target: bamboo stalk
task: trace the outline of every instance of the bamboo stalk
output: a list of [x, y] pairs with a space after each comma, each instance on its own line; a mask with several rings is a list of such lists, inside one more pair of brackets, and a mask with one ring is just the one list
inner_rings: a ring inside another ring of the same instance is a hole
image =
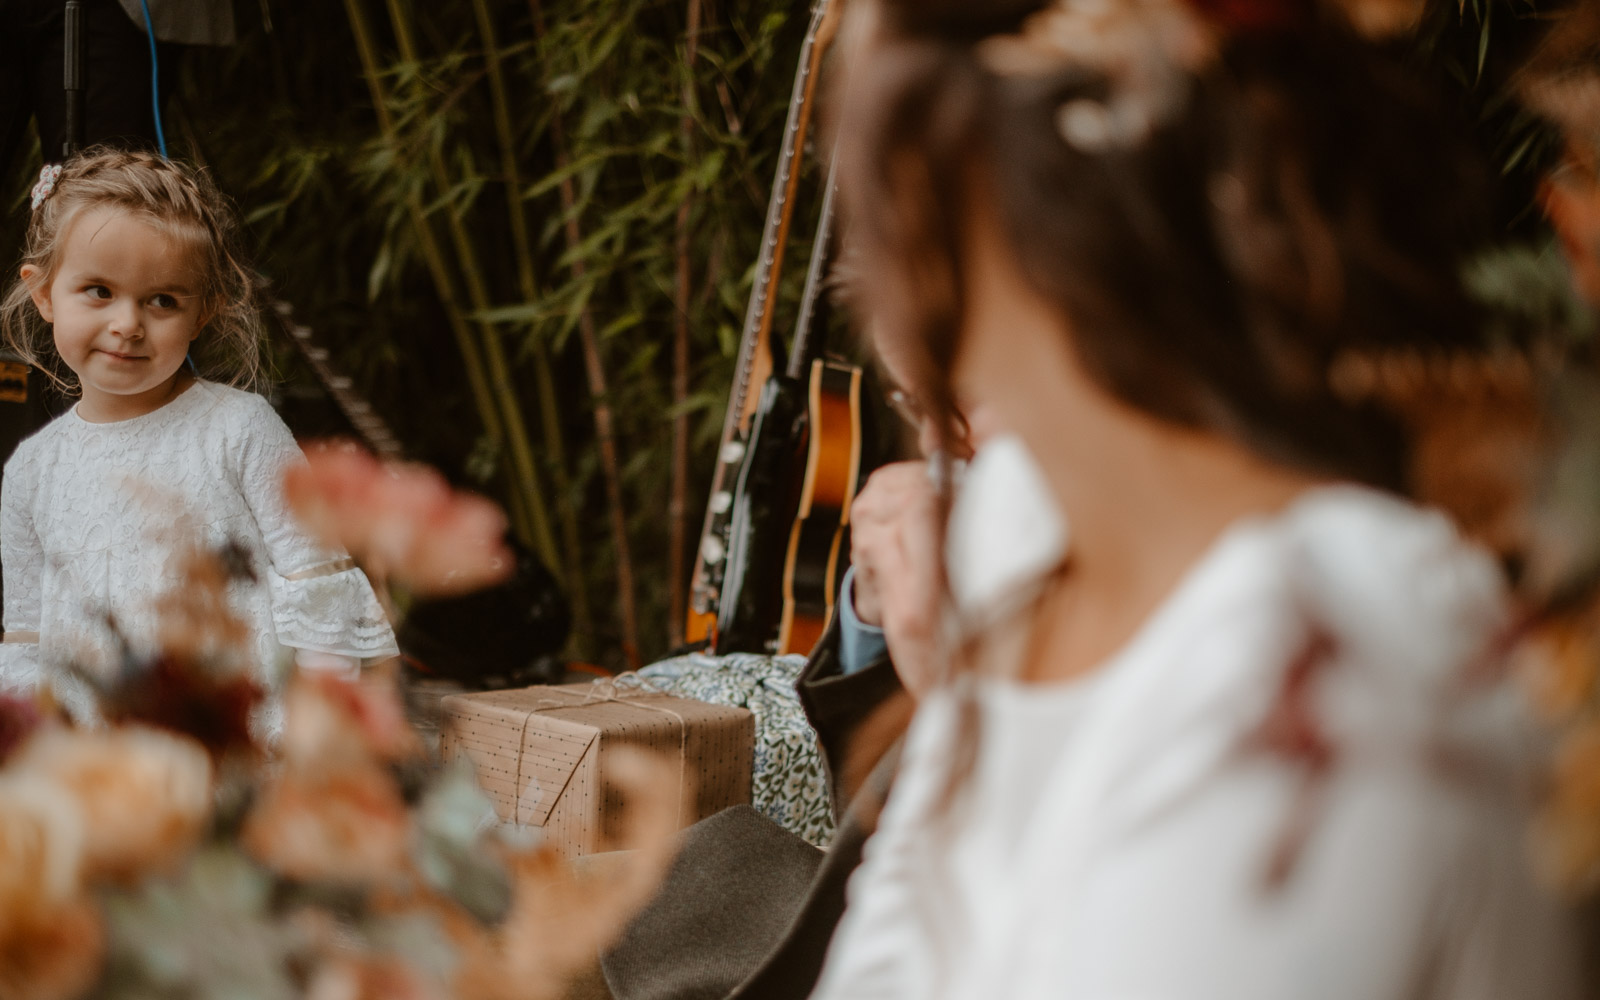
[[[535, 329], [529, 330], [538, 395], [541, 429], [556, 491], [555, 503], [561, 530], [566, 569], [565, 575], [572, 606], [578, 657], [588, 656], [587, 642], [594, 632], [586, 588], [576, 514], [571, 501], [572, 492], [548, 351]], [[509, 217], [520, 290], [524, 300], [531, 303], [539, 296], [535, 275], [507, 94], [497, 38], [487, 0], [472, 0], [484, 48], [502, 169], [506, 181]]]
[[[693, 191], [686, 191], [676, 219], [676, 276], [674, 292], [675, 317], [673, 347], [672, 401], [673, 405], [671, 491], [669, 503], [669, 577], [670, 581], [669, 646], [676, 647], [683, 645], [687, 609], [688, 539], [689, 416], [687, 409], [689, 386], [689, 318], [692, 283], [690, 222], [693, 208]], [[682, 87], [683, 115], [680, 121], [680, 139], [686, 167], [692, 160], [694, 149], [694, 76], [702, 14], [702, 0], [689, 0], [685, 62]]]
[[[586, 305], [580, 311], [578, 325], [583, 351], [586, 375], [591, 396], [601, 470], [610, 510], [611, 529], [616, 552], [618, 579], [618, 609], [624, 656], [630, 668], [639, 666], [639, 654], [633, 571], [622, 492], [613, 416], [608, 397], [609, 393], [599, 340], [592, 313]], [[575, 212], [576, 196], [571, 176], [567, 172], [571, 159], [560, 115], [553, 112], [550, 121], [551, 137], [554, 148], [557, 168], [562, 174], [559, 190], [565, 218], [564, 233], [569, 252], [581, 246], [582, 234]], [[541, 0], [529, 0], [536, 37], [542, 42], [546, 33]], [[584, 260], [575, 257], [571, 265], [574, 278], [581, 281], [587, 272]]]
[[[506, 444], [516, 482], [524, 493], [531, 524], [532, 541], [541, 559], [560, 578], [562, 563], [553, 537], [522, 410], [499, 333], [494, 324], [480, 319], [478, 323], [493, 398], [497, 403], [506, 431]], [[490, 300], [477, 255], [458, 208], [452, 203], [445, 215], [452, 241], [474, 310], [482, 315], [490, 308]], [[402, 59], [414, 65], [419, 64], [416, 48], [401, 0], [387, 0], [387, 7]], [[428, 160], [433, 182], [442, 197], [448, 197], [451, 187], [443, 159], [437, 149], [429, 149]]]
[[[471, 393], [481, 422], [491, 442], [498, 448], [505, 434], [493, 402], [481, 354], [467, 324], [447, 266], [419, 197], [413, 193], [405, 199], [407, 212], [436, 291], [445, 312], [465, 368]], [[385, 140], [397, 146], [396, 130], [381, 79], [370, 27], [358, 0], [345, 0], [345, 5], [380, 128]]]

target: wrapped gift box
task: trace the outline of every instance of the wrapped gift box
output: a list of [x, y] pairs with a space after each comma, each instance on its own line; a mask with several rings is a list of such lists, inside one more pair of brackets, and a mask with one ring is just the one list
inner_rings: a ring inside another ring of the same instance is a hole
[[608, 808], [616, 808], [606, 795], [606, 755], [623, 744], [658, 752], [677, 762], [693, 795], [685, 803], [680, 825], [685, 826], [732, 805], [750, 802], [755, 720], [749, 710], [674, 697], [646, 690], [602, 682], [458, 695], [443, 698], [440, 748], [446, 760], [463, 755], [473, 763], [480, 783], [504, 821], [540, 828], [568, 858], [604, 850], [603, 833]]

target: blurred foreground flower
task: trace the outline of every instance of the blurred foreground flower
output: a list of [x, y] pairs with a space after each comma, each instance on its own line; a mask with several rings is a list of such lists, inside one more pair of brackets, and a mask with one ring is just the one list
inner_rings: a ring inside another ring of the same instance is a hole
[[82, 881], [87, 831], [83, 809], [70, 793], [45, 779], [9, 773], [0, 782], [0, 995], [10, 1000], [65, 1000], [80, 995], [99, 974], [104, 932], [92, 905], [86, 900]]
[[1520, 74], [1518, 90], [1526, 106], [1558, 127], [1566, 142], [1563, 158], [1541, 187], [1540, 199], [1567, 256], [1576, 290], [1592, 305], [1600, 305], [1600, 62], [1595, 59], [1595, 39], [1600, 37], [1600, 3], [1582, 2], [1549, 13], [1554, 24]]
[[609, 758], [608, 795], [618, 795], [624, 806], [608, 852], [575, 865], [549, 847], [538, 846], [510, 854], [514, 902], [508, 915], [493, 932], [464, 932], [460, 923], [453, 925], [463, 959], [456, 985], [456, 996], [476, 1000], [558, 1000], [576, 976], [592, 965], [598, 952], [610, 946], [655, 890], [675, 854], [677, 823], [681, 807], [677, 767], [658, 756], [623, 748]]
[[346, 956], [320, 968], [307, 991], [305, 1000], [444, 1000], [439, 988], [403, 961], [352, 957]]
[[81, 888], [86, 830], [82, 808], [64, 788], [38, 778], [8, 773], [0, 783], [0, 936], [76, 898]]
[[396, 675], [392, 670], [382, 667], [366, 671], [358, 680], [322, 673], [301, 671], [291, 682], [285, 695], [286, 721], [280, 752], [288, 768], [315, 768], [325, 771], [358, 764], [397, 762], [422, 755], [422, 743], [406, 717]]
[[141, 723], [190, 736], [219, 759], [234, 750], [254, 751], [251, 729], [252, 715], [265, 699], [266, 693], [252, 677], [244, 673], [221, 675], [207, 663], [169, 654], [125, 672], [116, 684], [102, 694], [102, 710], [108, 721], [120, 723]]
[[81, 813], [84, 828], [83, 863], [85, 877], [128, 884], [151, 871], [172, 871], [196, 846], [210, 815], [213, 798], [211, 759], [203, 747], [189, 739], [156, 729], [129, 726], [102, 732], [59, 730], [45, 732], [28, 744], [13, 766], [23, 777], [36, 777], [71, 795]]
[[105, 931], [95, 905], [86, 899], [80, 899], [42, 913], [39, 919], [14, 926], [0, 937], [0, 995], [9, 1000], [72, 1000], [83, 995], [100, 976], [105, 946]]
[[44, 715], [35, 701], [8, 695], [0, 695], [0, 766], [8, 759], [44, 721]]
[[[266, 696], [256, 679], [252, 638], [229, 608], [228, 589], [250, 565], [225, 545], [186, 556], [178, 585], [158, 602], [160, 649], [151, 656], [127, 654], [115, 677], [81, 676], [107, 726], [92, 731], [59, 727], [46, 705], [0, 700], [0, 1000], [549, 1000], [557, 1000], [646, 900], [672, 854], [681, 806], [675, 764], [620, 755], [606, 797], [621, 861], [585, 872], [499, 823], [470, 766], [436, 767], [407, 719], [396, 671], [379, 667], [356, 678], [300, 670], [287, 683], [281, 740], [259, 749], [249, 732]], [[329, 452], [305, 473], [299, 497], [342, 543], [423, 592], [466, 588], [503, 572], [500, 514], [484, 501], [452, 494], [434, 474], [413, 468], [388, 469], [358, 454]]]
[[1545, 180], [1540, 192], [1540, 199], [1558, 235], [1572, 271], [1573, 282], [1579, 293], [1592, 304], [1600, 304], [1600, 181], [1592, 168], [1579, 158], [1569, 155], [1562, 165]]
[[321, 881], [340, 885], [369, 884], [404, 872], [410, 836], [410, 816], [390, 777], [380, 769], [357, 766], [322, 775], [290, 769], [267, 786], [246, 821], [241, 842], [249, 853], [273, 870], [298, 881]]
[[1551, 884], [1577, 894], [1590, 892], [1600, 886], [1600, 726], [1591, 724], [1568, 733], [1558, 752], [1551, 791], [1535, 831], [1536, 857], [1543, 873]]
[[407, 871], [412, 819], [396, 780], [386, 765], [420, 753], [420, 743], [405, 717], [392, 673], [378, 671], [356, 680], [303, 671], [292, 680], [286, 696], [286, 721], [280, 770], [267, 783], [245, 822], [241, 840], [248, 852], [272, 869], [295, 880], [364, 885], [403, 876]]
[[116, 675], [108, 680], [86, 672], [80, 678], [98, 691], [100, 713], [108, 722], [143, 724], [182, 734], [199, 742], [219, 761], [233, 752], [255, 753], [252, 721], [267, 698], [258, 681], [251, 632], [230, 604], [229, 587], [234, 581], [252, 576], [248, 555], [235, 543], [214, 548], [194, 547], [179, 555], [175, 563], [181, 583], [157, 600], [159, 653], [147, 660], [128, 653]]
[[421, 596], [444, 596], [472, 591], [504, 579], [513, 570], [514, 560], [503, 541], [507, 521], [497, 506], [479, 496], [453, 491], [438, 473], [420, 465], [382, 463], [352, 445], [326, 445], [309, 451], [307, 464], [290, 469], [284, 487], [290, 506], [303, 523], [327, 544], [343, 547], [376, 579], [396, 579]]

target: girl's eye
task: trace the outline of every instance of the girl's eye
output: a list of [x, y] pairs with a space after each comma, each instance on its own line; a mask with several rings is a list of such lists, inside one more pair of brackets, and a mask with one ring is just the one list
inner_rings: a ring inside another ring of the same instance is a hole
[[92, 285], [85, 289], [86, 293], [93, 299], [107, 300], [112, 297], [108, 287], [101, 285]]
[[152, 303], [158, 308], [172, 310], [179, 308], [178, 300], [174, 296], [167, 294], [158, 294], [152, 299]]

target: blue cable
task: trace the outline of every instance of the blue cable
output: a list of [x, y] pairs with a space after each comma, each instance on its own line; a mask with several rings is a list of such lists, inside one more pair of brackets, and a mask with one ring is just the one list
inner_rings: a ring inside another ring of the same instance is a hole
[[162, 122], [160, 102], [159, 71], [158, 67], [157, 46], [150, 12], [147, 0], [140, 0], [146, 27], [151, 59], [151, 77], [152, 107], [157, 140], [160, 153], [164, 159], [169, 158]]

